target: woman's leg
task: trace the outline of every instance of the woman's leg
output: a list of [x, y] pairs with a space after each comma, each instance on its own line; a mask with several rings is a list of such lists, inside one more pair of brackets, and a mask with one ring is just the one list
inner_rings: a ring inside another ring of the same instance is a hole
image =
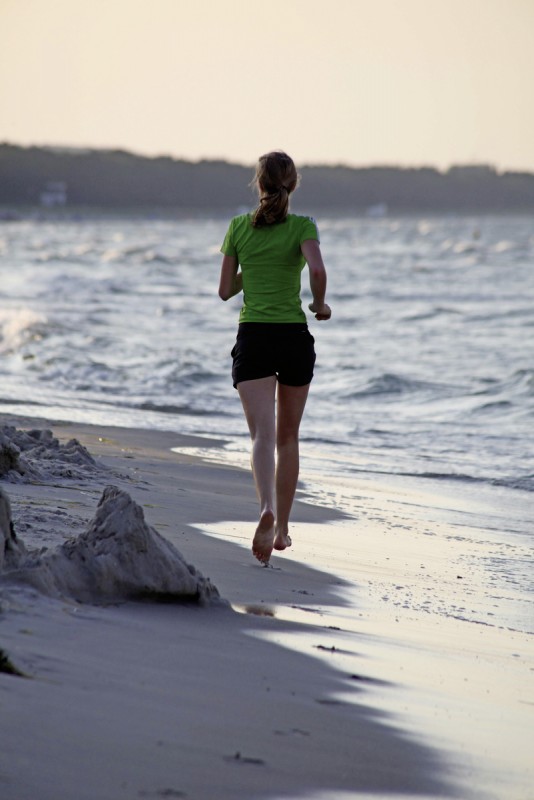
[[277, 461], [276, 472], [276, 518], [274, 548], [281, 551], [292, 544], [288, 532], [289, 518], [296, 490], [299, 472], [299, 429], [309, 390], [309, 385], [297, 387], [279, 384], [278, 389], [276, 432]]
[[260, 517], [253, 541], [252, 550], [256, 558], [263, 563], [268, 563], [273, 548], [274, 536], [274, 494], [275, 472], [275, 411], [276, 375], [265, 378], [240, 382], [237, 387], [246, 417], [252, 442], [251, 462], [253, 475], [260, 506]]

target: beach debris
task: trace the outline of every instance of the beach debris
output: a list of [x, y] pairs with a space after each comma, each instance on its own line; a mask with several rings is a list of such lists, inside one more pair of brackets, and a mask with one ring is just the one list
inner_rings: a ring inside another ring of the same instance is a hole
[[315, 698], [315, 702], [322, 705], [333, 706], [342, 706], [347, 704], [344, 701], [333, 698]]
[[104, 466], [98, 464], [85, 447], [76, 439], [72, 439], [62, 445], [49, 429], [32, 429], [27, 431], [18, 429], [12, 426], [3, 426], [0, 430], [0, 477], [10, 482], [18, 483], [46, 479], [52, 477], [75, 478], [86, 476], [88, 471], [92, 472], [104, 470]]
[[233, 755], [225, 756], [224, 760], [228, 762], [234, 762], [245, 764], [262, 765], [266, 764], [264, 760], [260, 758], [242, 756], [239, 750]]
[[293, 735], [307, 737], [311, 735], [309, 731], [302, 729], [297, 728], [293, 728], [289, 730], [274, 730], [273, 733], [280, 736]]
[[188, 564], [175, 546], [146, 523], [143, 510], [125, 491], [115, 486], [107, 486], [102, 495], [94, 517], [89, 523], [85, 532], [52, 549], [29, 554], [22, 552], [11, 564], [7, 561], [1, 577], [4, 581], [28, 584], [48, 596], [68, 598], [84, 603], [99, 604], [124, 601], [130, 599], [149, 599], [171, 602], [186, 601], [204, 604], [221, 600], [217, 588], [192, 565]]
[[244, 610], [246, 614], [254, 615], [256, 616], [275, 617], [276, 615], [274, 610], [270, 607], [253, 604], [244, 606]]

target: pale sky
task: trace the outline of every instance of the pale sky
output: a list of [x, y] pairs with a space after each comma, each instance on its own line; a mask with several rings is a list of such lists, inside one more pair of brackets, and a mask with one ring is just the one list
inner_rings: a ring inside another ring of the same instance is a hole
[[20, 144], [43, 144], [119, 148], [149, 155], [169, 155], [188, 159], [219, 158], [249, 164], [268, 149], [287, 149], [298, 164], [341, 163], [357, 166], [384, 164], [446, 168], [452, 164], [491, 163], [499, 169], [534, 170], [534, 0], [0, 0], [0, 140]]

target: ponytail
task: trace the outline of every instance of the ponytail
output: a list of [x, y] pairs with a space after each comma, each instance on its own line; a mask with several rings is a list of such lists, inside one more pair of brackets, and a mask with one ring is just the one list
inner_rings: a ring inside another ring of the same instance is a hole
[[283, 221], [287, 216], [289, 205], [289, 193], [286, 187], [281, 187], [273, 193], [263, 195], [260, 199], [259, 204], [254, 213], [252, 223], [254, 227], [261, 227]]
[[253, 183], [256, 187], [260, 196], [259, 204], [253, 214], [252, 223], [253, 227], [263, 227], [284, 221], [288, 213], [289, 207], [289, 195], [297, 187], [298, 177], [294, 163], [288, 155], [280, 151], [274, 151], [259, 158]]

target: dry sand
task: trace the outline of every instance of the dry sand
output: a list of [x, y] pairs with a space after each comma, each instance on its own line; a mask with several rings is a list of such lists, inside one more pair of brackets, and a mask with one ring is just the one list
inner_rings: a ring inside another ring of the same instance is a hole
[[[452, 614], [431, 614], [424, 606], [428, 595], [455, 608], [459, 581], [445, 551], [429, 538], [424, 553], [409, 535], [419, 519], [438, 515], [439, 503], [415, 488], [361, 482], [362, 506], [381, 511], [361, 522], [336, 509], [296, 502], [291, 549], [272, 558], [272, 568], [262, 568], [249, 552], [257, 505], [249, 472], [196, 459], [188, 449], [218, 443], [165, 433], [0, 418], [0, 422], [23, 428], [48, 426], [62, 443], [75, 436], [97, 460], [94, 465], [55, 470], [53, 462], [35, 469], [30, 481], [0, 483], [11, 499], [16, 530], [28, 548], [53, 548], [84, 531], [107, 484], [128, 492], [144, 512], [146, 521], [217, 587], [226, 604], [126, 602], [97, 605], [47, 596], [20, 582], [0, 582], [0, 647], [25, 677], [0, 673], [0, 797], [4, 800], [124, 800], [165, 797], [197, 800], [308, 799], [425, 797], [525, 800], [532, 797], [532, 638], [520, 632], [462, 621]], [[400, 600], [407, 590], [421, 596], [420, 612]], [[410, 505], [419, 513], [405, 518]]]

